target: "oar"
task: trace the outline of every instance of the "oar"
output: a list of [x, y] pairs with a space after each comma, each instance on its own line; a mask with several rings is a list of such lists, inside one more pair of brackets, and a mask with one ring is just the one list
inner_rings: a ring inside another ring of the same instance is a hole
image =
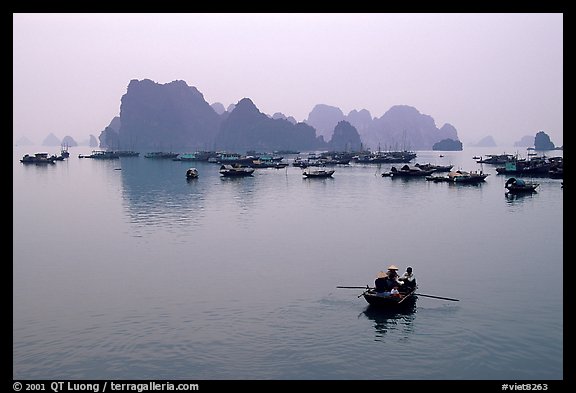
[[369, 290], [370, 289], [366, 289], [363, 293], [357, 296], [357, 298], [359, 298], [365, 295]]
[[451, 298], [443, 297], [436, 296], [423, 294], [417, 293], [413, 294], [419, 296], [420, 296], [433, 298], [445, 300], [454, 301], [459, 301], [459, 299], [455, 299]]
[[409, 297], [413, 295], [415, 295], [415, 293], [416, 289], [414, 289], [409, 293], [407, 294], [397, 303], [400, 304]]
[[370, 288], [367, 284], [366, 286], [337, 286], [337, 288], [350, 289], [372, 289], [374, 288]]

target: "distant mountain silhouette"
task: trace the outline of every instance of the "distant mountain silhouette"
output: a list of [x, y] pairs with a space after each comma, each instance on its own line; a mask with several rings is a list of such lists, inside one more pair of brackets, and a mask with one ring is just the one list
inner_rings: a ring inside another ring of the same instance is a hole
[[323, 148], [326, 146], [321, 139], [317, 138], [315, 129], [303, 123], [293, 124], [284, 118], [274, 119], [262, 114], [249, 98], [243, 98], [237, 103], [232, 111], [221, 124], [220, 131], [215, 141], [215, 150], [220, 149], [239, 152], [251, 150], [268, 151], [288, 149], [297, 150], [310, 150]]
[[27, 138], [28, 137], [22, 136], [16, 141], [16, 145], [24, 146], [28, 146], [33, 145], [35, 144]]
[[[99, 140], [100, 141], [99, 146], [102, 148], [116, 149], [120, 149], [120, 145], [119, 132], [121, 124], [120, 116], [115, 116], [111, 121], [109, 125], [100, 133]], [[123, 147], [127, 149], [129, 147]], [[91, 145], [92, 147], [92, 140]]]
[[519, 141], [514, 142], [514, 147], [534, 147], [534, 136], [529, 135], [525, 135], [527, 136], [523, 136]]
[[475, 144], [472, 146], [481, 147], [496, 147], [497, 145], [492, 136], [487, 136], [483, 138]]
[[374, 119], [371, 125], [362, 136], [363, 140], [370, 145], [376, 144], [388, 150], [430, 150], [435, 143], [447, 139], [458, 140], [457, 131], [453, 126], [447, 123], [440, 128], [437, 128], [434, 120], [431, 116], [420, 113], [416, 108], [406, 105], [397, 105], [390, 108], [382, 117]]
[[336, 126], [333, 131], [332, 137], [329, 143], [329, 149], [333, 151], [357, 151], [361, 150], [362, 143], [359, 135], [357, 129], [353, 126], [346, 120], [341, 120]]
[[[121, 98], [120, 114], [99, 134], [101, 148], [158, 151], [162, 150], [181, 151], [226, 149], [241, 152], [245, 150], [312, 150], [338, 146], [344, 149], [348, 146], [356, 146], [361, 139], [363, 147], [380, 148], [384, 150], [430, 150], [435, 143], [445, 139], [458, 140], [457, 130], [448, 123], [438, 128], [431, 116], [422, 114], [415, 108], [405, 105], [393, 106], [379, 118], [374, 118], [366, 109], [350, 111], [347, 116], [337, 107], [321, 104], [315, 106], [305, 121], [299, 123], [291, 116], [278, 112], [271, 116], [260, 112], [249, 98], [245, 98], [223, 110], [224, 106], [220, 103], [209, 104], [198, 90], [181, 80], [160, 84], [147, 79], [139, 80], [130, 80], [126, 93]], [[344, 120], [348, 125], [337, 127]]]
[[95, 136], [91, 134], [89, 137], [88, 145], [91, 147], [98, 147], [99, 145], [98, 140]]
[[218, 102], [214, 102], [216, 103], [211, 104], [211, 106], [217, 114], [222, 115], [226, 110], [223, 104]]
[[61, 144], [63, 146], [73, 147], [78, 146], [78, 143], [70, 136], [66, 136], [62, 139]]
[[350, 111], [345, 119], [356, 128], [361, 136], [369, 128], [372, 123], [373, 119], [369, 111], [365, 109], [359, 111], [355, 110]]
[[387, 150], [402, 150], [409, 149], [430, 150], [435, 142], [448, 138], [458, 140], [457, 131], [453, 126], [447, 123], [440, 128], [436, 127], [434, 120], [431, 116], [422, 114], [415, 108], [405, 105], [399, 105], [391, 107], [382, 117], [373, 119], [369, 111], [363, 109], [359, 111], [353, 110], [346, 117], [339, 108], [318, 103], [311, 111], [306, 122], [316, 128], [318, 133], [326, 139], [330, 139], [335, 126], [339, 121], [346, 120], [356, 128], [365, 146], [378, 147]]
[[50, 133], [44, 140], [42, 144], [44, 146], [60, 146], [61, 142], [62, 141], [58, 138], [52, 133]]
[[324, 140], [330, 140], [335, 127], [339, 122], [346, 119], [340, 108], [323, 104], [317, 104], [308, 115], [308, 119], [304, 122], [315, 128], [318, 136], [322, 136]]
[[284, 119], [289, 121], [290, 123], [294, 124], [298, 123], [297, 122], [295, 118], [291, 116], [287, 116], [280, 112], [277, 112], [272, 115], [273, 120], [274, 119]]

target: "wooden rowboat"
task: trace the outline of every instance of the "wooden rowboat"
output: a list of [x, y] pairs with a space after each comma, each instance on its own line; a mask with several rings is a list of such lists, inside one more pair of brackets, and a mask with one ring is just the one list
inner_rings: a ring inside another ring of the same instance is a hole
[[405, 293], [401, 293], [395, 296], [389, 295], [383, 295], [376, 292], [372, 289], [368, 289], [361, 295], [370, 305], [375, 307], [389, 309], [393, 310], [406, 308], [413, 307], [418, 296], [415, 294], [417, 287], [416, 287], [409, 292]]

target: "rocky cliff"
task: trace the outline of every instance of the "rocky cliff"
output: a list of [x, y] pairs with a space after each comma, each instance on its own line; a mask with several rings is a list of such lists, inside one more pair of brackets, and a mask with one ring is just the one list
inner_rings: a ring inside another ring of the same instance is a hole
[[226, 119], [222, 121], [221, 127], [215, 141], [215, 148], [218, 149], [242, 152], [250, 150], [265, 151], [270, 151], [286, 149], [305, 150], [319, 149], [325, 147], [323, 141], [316, 137], [315, 129], [303, 123], [294, 124], [285, 118], [270, 118], [259, 110], [249, 98], [243, 98], [233, 108]]
[[119, 149], [144, 149], [162, 151], [177, 150], [211, 150], [219, 128], [220, 117], [195, 87], [188, 86], [184, 81], [178, 80], [163, 85], [147, 79], [130, 81], [126, 93], [121, 100], [120, 116]]
[[[100, 134], [100, 147], [127, 150], [171, 151], [214, 150], [223, 149], [241, 152], [245, 150], [311, 150], [329, 148], [328, 140], [332, 149], [338, 147], [347, 150], [347, 146], [357, 145], [359, 139], [363, 145], [357, 149], [366, 148], [389, 150], [430, 150], [435, 143], [445, 139], [458, 140], [457, 131], [451, 124], [445, 124], [439, 129], [432, 117], [421, 113], [415, 108], [405, 105], [393, 106], [379, 118], [374, 118], [366, 109], [350, 111], [346, 116], [339, 108], [323, 104], [315, 105], [305, 122], [297, 123], [293, 117], [278, 112], [271, 116], [261, 113], [250, 99], [244, 98], [236, 104], [230, 104], [225, 110], [221, 103], [209, 104], [197, 89], [180, 80], [162, 84], [146, 79], [130, 81], [126, 92], [121, 99], [120, 116], [114, 119]], [[353, 133], [338, 130], [338, 135], [333, 134], [341, 121], [346, 121], [345, 130], [355, 129]]]
[[333, 151], [360, 151], [362, 143], [359, 135], [357, 129], [347, 121], [343, 120], [338, 123], [334, 129], [332, 137], [329, 143], [329, 149]]

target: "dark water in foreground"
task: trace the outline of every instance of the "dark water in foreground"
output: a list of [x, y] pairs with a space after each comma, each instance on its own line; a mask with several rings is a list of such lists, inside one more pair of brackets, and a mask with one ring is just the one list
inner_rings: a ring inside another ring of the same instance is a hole
[[[150, 160], [142, 157], [105, 161], [78, 158], [78, 153], [89, 154], [89, 148], [73, 148], [69, 160], [45, 167], [21, 164], [18, 158], [47, 148], [14, 147], [13, 158], [13, 379], [325, 379], [500, 380], [563, 380], [563, 190], [559, 179], [539, 178], [539, 193], [510, 199], [504, 193], [505, 176], [495, 174], [494, 166], [476, 164], [472, 156], [504, 151], [479, 149], [445, 153], [419, 152], [415, 162], [451, 163], [464, 170], [482, 169], [491, 174], [483, 184], [473, 186], [380, 177], [391, 165], [337, 167], [333, 179], [303, 179], [299, 168], [257, 169], [253, 178], [221, 179], [216, 164]], [[414, 267], [421, 293], [461, 299], [457, 302], [420, 297], [413, 313], [389, 315], [370, 310], [358, 290], [336, 289], [336, 285], [372, 285], [377, 272], [392, 264]], [[190, 182], [183, 176], [190, 165], [199, 168], [200, 178]]]

